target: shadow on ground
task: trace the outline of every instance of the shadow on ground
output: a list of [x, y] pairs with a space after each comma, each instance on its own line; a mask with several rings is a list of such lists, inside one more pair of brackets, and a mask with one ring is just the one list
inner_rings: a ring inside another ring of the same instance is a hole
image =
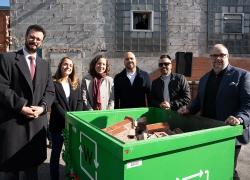
[[[49, 167], [49, 163], [43, 163], [39, 168], [39, 180], [49, 180], [50, 178]], [[60, 165], [59, 172], [60, 170], [60, 180], [65, 180], [65, 167], [66, 166]]]

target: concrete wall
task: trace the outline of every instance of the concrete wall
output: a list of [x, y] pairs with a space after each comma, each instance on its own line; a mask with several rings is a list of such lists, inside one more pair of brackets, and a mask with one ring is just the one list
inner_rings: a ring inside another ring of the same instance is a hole
[[168, 22], [169, 32], [169, 43], [168, 50], [173, 57], [176, 51], [184, 51], [193, 52], [195, 56], [199, 56], [207, 53], [207, 2], [203, 0], [169, 0]]
[[[132, 2], [127, 0], [111, 0], [107, 1], [101, 0], [11, 0], [11, 35], [13, 40], [11, 49], [16, 50], [23, 46], [25, 32], [28, 26], [35, 23], [43, 26], [47, 32], [47, 36], [43, 48], [43, 57], [47, 60], [51, 62], [52, 72], [54, 72], [60, 59], [64, 56], [70, 56], [76, 65], [78, 74], [80, 78], [87, 72], [90, 60], [98, 53], [105, 52], [110, 58], [112, 66], [111, 74], [113, 75], [120, 71], [123, 67], [122, 52], [117, 52], [115, 46], [115, 10], [117, 1]], [[168, 22], [168, 39], [166, 52], [170, 54], [173, 58], [177, 51], [192, 51], [195, 56], [206, 55], [207, 43], [207, 20], [207, 5], [206, 1], [200, 0], [168, 0], [168, 19], [165, 20]], [[157, 67], [158, 56], [149, 52], [134, 52], [137, 56], [139, 66], [149, 72], [154, 71]]]

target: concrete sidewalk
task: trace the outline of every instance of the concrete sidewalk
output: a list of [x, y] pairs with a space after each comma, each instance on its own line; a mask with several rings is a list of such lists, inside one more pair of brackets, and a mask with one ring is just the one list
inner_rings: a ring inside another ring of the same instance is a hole
[[237, 167], [241, 180], [249, 180], [250, 178], [249, 179], [250, 165], [250, 142], [248, 145], [242, 146], [242, 147], [238, 160], [238, 165]]
[[[49, 148], [47, 148], [47, 154], [48, 156], [46, 160], [39, 168], [39, 180], [50, 180], [49, 164], [51, 149]], [[63, 160], [62, 159], [61, 157], [60, 164], [60, 180], [64, 180], [66, 179], [65, 176], [65, 164]]]
[[[249, 180], [250, 161], [250, 144], [247, 145], [242, 147], [242, 149], [239, 156], [238, 163], [238, 170], [241, 180]], [[50, 179], [49, 172], [49, 165], [50, 151], [51, 151], [48, 147], [48, 156], [47, 160], [43, 163], [39, 169], [39, 180], [48, 180]], [[65, 176], [64, 178], [65, 172], [65, 164], [61, 158], [60, 165], [60, 180], [65, 180]]]

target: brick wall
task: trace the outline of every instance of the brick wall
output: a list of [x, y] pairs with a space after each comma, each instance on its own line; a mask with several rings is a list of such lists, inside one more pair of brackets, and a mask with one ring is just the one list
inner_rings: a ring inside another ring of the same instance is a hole
[[[193, 59], [192, 68], [192, 76], [187, 78], [188, 80], [192, 81], [196, 81], [200, 79], [200, 77], [210, 70], [211, 70], [211, 63], [209, 59], [210, 58], [204, 57], [196, 57]], [[240, 68], [245, 69], [249, 71], [250, 71], [250, 58], [239, 58], [231, 57], [229, 61], [230, 61], [230, 64]]]
[[9, 10], [0, 10], [0, 53], [1, 53], [5, 52], [9, 50], [9, 38], [8, 40], [9, 32], [8, 26], [9, 20], [9, 14], [10, 14]]
[[[210, 71], [212, 67], [211, 64], [210, 59], [207, 57], [194, 57], [192, 63], [192, 73], [191, 77], [185, 77], [190, 81], [198, 81], [206, 72]], [[250, 71], [250, 58], [246, 58], [230, 57], [229, 61], [231, 65]], [[151, 79], [153, 80], [158, 77], [159, 77], [160, 73], [158, 70], [154, 70], [156, 71], [152, 71], [151, 75]], [[173, 73], [175, 70], [175, 61], [173, 61]]]
[[[108, 56], [112, 65], [111, 76], [113, 76], [123, 68], [122, 52], [115, 51], [115, 40], [116, 27], [115, 23], [116, 11], [116, 3], [128, 2], [124, 0], [111, 0], [109, 1], [99, 0], [11, 0], [11, 21], [12, 50], [19, 49], [23, 44], [25, 31], [28, 25], [36, 23], [41, 24], [47, 30], [47, 36], [42, 50], [45, 60], [50, 61], [52, 66], [52, 72], [54, 72], [60, 60], [63, 56], [67, 56], [71, 57], [76, 65], [76, 70], [80, 78], [87, 73], [90, 60], [98, 53], [105, 52]], [[167, 6], [168, 18], [166, 19], [168, 28], [167, 46], [166, 52], [174, 58], [175, 53], [179, 51], [192, 51], [195, 57], [206, 56], [207, 52], [207, 1], [201, 0], [167, 0]], [[138, 62], [138, 66], [149, 72], [154, 72], [158, 65], [159, 54], [148, 51], [149, 52], [135, 52]], [[204, 59], [196, 62], [196, 58], [194, 58], [193, 73], [191, 80], [197, 80], [207, 69], [202, 68], [209, 68], [209, 63]], [[236, 62], [241, 64], [241, 59]], [[135, 3], [140, 1], [132, 1]]]
[[[44, 43], [43, 50], [43, 56], [46, 60], [51, 62], [52, 68], [52, 72], [54, 72], [60, 59], [64, 56], [68, 56], [72, 58], [77, 66], [77, 72], [80, 79], [84, 73], [86, 75], [90, 60], [97, 54], [104, 51], [110, 58], [113, 65], [111, 74], [114, 75], [123, 68], [122, 53], [115, 50], [115, 13], [116, 3], [125, 2], [124, 0], [112, 0], [108, 1], [100, 0], [11, 0], [11, 34], [13, 38], [11, 50], [19, 49], [23, 44], [25, 31], [28, 25], [37, 23], [45, 27], [47, 33], [47, 37]], [[206, 11], [207, 5], [206, 1], [198, 0], [168, 0], [168, 19], [166, 19], [168, 26], [168, 33], [167, 48], [166, 50], [173, 58], [176, 51], [191, 51], [198, 55], [206, 53]], [[154, 54], [149, 51], [147, 52], [135, 52], [138, 59], [138, 64], [144, 69], [150, 72], [155, 70], [159, 54]]]
[[169, 0], [168, 27], [169, 28], [168, 33], [169, 33], [168, 50], [167, 50], [173, 58], [176, 52], [181, 51], [193, 52], [195, 56], [199, 56], [206, 53], [207, 49], [207, 1], [201, 0]]
[[[192, 63], [192, 73], [191, 77], [186, 77], [189, 82], [190, 80], [191, 96], [193, 98], [196, 96], [197, 92], [198, 82], [201, 77], [207, 72], [211, 70], [212, 66], [211, 65], [210, 59], [207, 57], [194, 57]], [[242, 58], [230, 57], [230, 64], [243, 69], [250, 71], [250, 58]], [[155, 70], [150, 75], [152, 81], [160, 76], [160, 74], [159, 70]], [[173, 73], [175, 70], [175, 61], [173, 61]]]
[[46, 30], [47, 34], [42, 51], [43, 56], [46, 60], [51, 62], [52, 72], [55, 72], [60, 59], [64, 56], [68, 56], [71, 57], [76, 65], [76, 70], [80, 78], [83, 74], [87, 72], [89, 62], [94, 55], [100, 51], [108, 49], [112, 52], [114, 51], [113, 45], [115, 40], [113, 35], [114, 33], [115, 0], [106, 1], [94, 0], [17, 0], [12, 0], [11, 5], [11, 33], [13, 40], [12, 51], [22, 47], [24, 40], [24, 35], [28, 26], [32, 24], [41, 24]]

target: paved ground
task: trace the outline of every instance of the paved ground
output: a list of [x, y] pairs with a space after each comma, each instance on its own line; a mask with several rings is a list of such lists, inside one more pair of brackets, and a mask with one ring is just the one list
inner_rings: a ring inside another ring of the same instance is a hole
[[238, 168], [237, 168], [241, 178], [241, 180], [249, 180], [250, 178], [250, 144], [247, 145], [242, 147], [238, 161], [239, 165], [238, 163]]
[[[39, 180], [48, 180], [50, 179], [49, 172], [49, 161], [51, 150], [52, 149], [47, 148], [48, 157], [46, 161], [43, 163], [39, 169]], [[65, 164], [63, 160], [61, 158], [60, 163], [60, 180], [65, 180], [65, 176], [64, 178], [65, 172]]]
[[[250, 172], [250, 144], [246, 145], [248, 146], [243, 146], [243, 147], [240, 154], [239, 159], [238, 169], [241, 179], [242, 180], [249, 180], [250, 178], [249, 176]], [[50, 149], [48, 149], [48, 158], [43, 164], [40, 168], [39, 171], [39, 175], [40, 179], [38, 180], [49, 180], [49, 161]], [[64, 160], [61, 160], [60, 165], [60, 172], [61, 176], [60, 180], [65, 180], [64, 175], [65, 165], [63, 161]]]

